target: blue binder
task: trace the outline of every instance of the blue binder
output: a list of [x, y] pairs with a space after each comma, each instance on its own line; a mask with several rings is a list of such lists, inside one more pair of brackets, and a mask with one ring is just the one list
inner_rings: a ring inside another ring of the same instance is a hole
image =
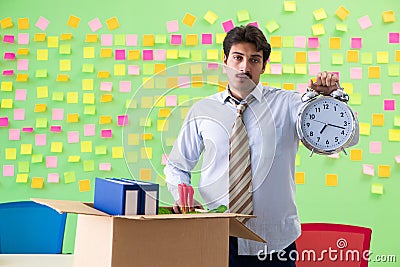
[[158, 214], [159, 198], [159, 186], [158, 184], [149, 182], [133, 180], [124, 178], [123, 178], [119, 180], [121, 180], [129, 182], [137, 185], [141, 188], [140, 199], [141, 205], [141, 209], [139, 214], [153, 215]]

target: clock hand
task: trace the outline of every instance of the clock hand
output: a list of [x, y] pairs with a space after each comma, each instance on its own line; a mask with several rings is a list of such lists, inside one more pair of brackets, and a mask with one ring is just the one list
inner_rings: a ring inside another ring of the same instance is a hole
[[325, 124], [321, 130], [320, 133], [321, 135], [325, 129], [326, 128], [328, 124]]
[[346, 128], [341, 126], [328, 123], [326, 124], [333, 127], [342, 128], [340, 129], [344, 129]]

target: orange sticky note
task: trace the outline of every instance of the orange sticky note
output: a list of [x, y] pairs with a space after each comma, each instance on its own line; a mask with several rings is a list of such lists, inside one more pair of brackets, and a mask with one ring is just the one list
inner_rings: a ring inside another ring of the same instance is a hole
[[167, 64], [161, 63], [156, 63], [154, 66], [154, 74], [161, 75], [165, 75], [166, 65]]
[[150, 34], [147, 34], [143, 35], [143, 46], [154, 46], [154, 35]]
[[31, 188], [40, 189], [42, 189], [44, 185], [44, 178], [40, 177], [33, 177], [31, 183]]
[[80, 180], [79, 183], [79, 191], [82, 192], [90, 191], [91, 190], [90, 181], [91, 180], [86, 179], [84, 180]]
[[189, 46], [194, 46], [198, 45], [198, 35], [196, 34], [187, 34], [186, 37], [186, 45]]
[[145, 181], [151, 181], [151, 169], [149, 169], [141, 168], [140, 170], [139, 179]]
[[101, 102], [111, 102], [113, 99], [113, 95], [109, 94], [103, 94], [101, 97]]
[[56, 81], [59, 82], [65, 82], [69, 81], [69, 75], [65, 74], [58, 74], [57, 77]]
[[140, 50], [129, 50], [128, 53], [128, 60], [136, 60], [140, 59]]
[[338, 184], [338, 178], [337, 174], [326, 174], [326, 186], [337, 186]]
[[184, 17], [182, 22], [184, 23], [182, 24], [188, 25], [186, 26], [192, 27], [196, 20], [196, 16], [193, 15], [189, 13], [186, 13]]
[[2, 29], [9, 28], [11, 28], [13, 25], [12, 19], [9, 17], [7, 17], [2, 20], [0, 20]]
[[341, 47], [341, 38], [339, 37], [330, 37], [329, 40], [329, 48], [332, 49], [340, 49]]
[[303, 172], [296, 172], [295, 175], [295, 183], [298, 184], [305, 184], [305, 173]]
[[170, 110], [171, 109], [163, 108], [159, 110], [158, 117], [162, 118], [166, 118], [170, 116]]
[[110, 116], [100, 116], [99, 121], [100, 124], [107, 124], [112, 122], [112, 117]]
[[29, 29], [30, 25], [29, 24], [29, 18], [19, 18], [18, 21], [18, 29], [21, 30], [25, 30]]
[[351, 149], [350, 152], [350, 160], [355, 161], [361, 161], [362, 159], [362, 150], [360, 149]]
[[372, 114], [372, 126], [384, 126], [384, 114]]
[[368, 78], [380, 78], [380, 66], [369, 66], [368, 69]]
[[34, 112], [45, 112], [47, 108], [47, 105], [45, 104], [35, 104]]
[[19, 82], [26, 82], [28, 79], [28, 74], [23, 74], [19, 73], [21, 74], [17, 74], [16, 81]]
[[341, 19], [342, 21], [345, 20], [350, 13], [350, 11], [343, 6], [341, 6], [336, 10], [335, 15]]
[[73, 15], [71, 15], [68, 20], [67, 25], [68, 26], [72, 27], [73, 28], [78, 28], [80, 22], [80, 18], [77, 17]]
[[113, 17], [107, 20], [106, 21], [107, 27], [108, 25], [109, 30], [113, 30], [119, 28], [119, 22], [117, 18], [115, 17]]
[[307, 56], [306, 52], [295, 52], [295, 62], [298, 63], [306, 63], [307, 59]]
[[390, 165], [378, 165], [378, 177], [385, 178], [389, 178], [390, 176]]
[[86, 37], [85, 42], [87, 42], [96, 43], [98, 40], [98, 35], [96, 34], [87, 34]]
[[282, 37], [280, 36], [271, 36], [270, 39], [270, 43], [272, 48], [278, 48], [282, 47]]
[[34, 36], [34, 41], [37, 42], [42, 42], [46, 40], [46, 34], [44, 33], [36, 33]]
[[72, 33], [63, 33], [62, 35], [61, 33], [60, 40], [71, 40], [72, 38]]
[[72, 114], [68, 114], [67, 117], [67, 122], [73, 123], [78, 122], [79, 122], [79, 115], [78, 113], [74, 113]]
[[17, 52], [18, 55], [28, 55], [29, 53], [29, 49], [27, 48], [19, 48]]
[[395, 60], [396, 62], [400, 62], [400, 50], [396, 50], [395, 53]]
[[101, 58], [111, 58], [112, 56], [112, 49], [110, 48], [101, 48], [100, 55]]
[[356, 50], [348, 50], [347, 53], [347, 62], [358, 62], [359, 58], [359, 52]]
[[143, 139], [141, 140], [152, 140], [153, 135], [150, 133], [145, 133], [147, 134], [142, 134], [141, 138]]
[[106, 71], [99, 71], [97, 76], [99, 77], [97, 78], [109, 78], [110, 76], [110, 72]]

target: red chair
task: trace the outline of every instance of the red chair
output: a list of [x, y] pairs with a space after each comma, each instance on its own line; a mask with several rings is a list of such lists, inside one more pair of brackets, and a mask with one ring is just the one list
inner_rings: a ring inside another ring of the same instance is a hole
[[316, 267], [320, 266], [327, 267], [368, 267], [368, 260], [372, 230], [369, 228], [349, 225], [325, 223], [305, 223], [301, 225], [302, 230], [302, 234], [296, 241], [298, 256], [296, 264], [297, 267]]

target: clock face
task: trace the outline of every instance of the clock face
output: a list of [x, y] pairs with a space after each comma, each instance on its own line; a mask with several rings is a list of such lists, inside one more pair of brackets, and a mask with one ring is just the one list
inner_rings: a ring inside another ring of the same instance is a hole
[[309, 149], [314, 149], [322, 151], [336, 151], [345, 145], [352, 136], [354, 128], [354, 117], [349, 107], [344, 103], [331, 97], [320, 97], [313, 101], [312, 101], [306, 105], [301, 115], [299, 123], [301, 123], [300, 127], [303, 136], [302, 141]]

